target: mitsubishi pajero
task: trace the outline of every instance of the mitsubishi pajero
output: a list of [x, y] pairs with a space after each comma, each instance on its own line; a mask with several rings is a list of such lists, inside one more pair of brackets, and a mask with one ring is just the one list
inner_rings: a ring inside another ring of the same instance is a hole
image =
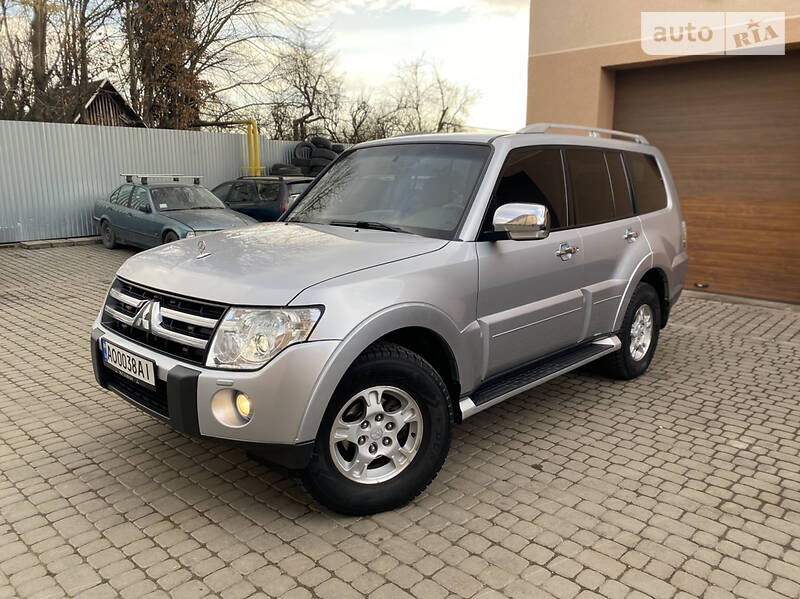
[[92, 330], [94, 372], [99, 384], [186, 434], [238, 443], [254, 454], [303, 472], [304, 485], [320, 503], [342, 513], [365, 514], [398, 507], [416, 497], [435, 477], [448, 454], [453, 424], [594, 360], [608, 376], [629, 380], [644, 373], [654, 356], [660, 332], [680, 294], [687, 268], [686, 235], [675, 186], [662, 154], [639, 135], [564, 125], [536, 124], [506, 135], [455, 134], [406, 136], [360, 144], [348, 149], [319, 176], [279, 221], [180, 241], [134, 255], [120, 268]]

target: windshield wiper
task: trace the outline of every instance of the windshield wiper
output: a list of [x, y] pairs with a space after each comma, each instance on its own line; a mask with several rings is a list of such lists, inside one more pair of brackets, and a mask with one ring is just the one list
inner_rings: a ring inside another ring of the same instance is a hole
[[373, 221], [360, 221], [338, 220], [330, 220], [327, 224], [334, 226], [352, 227], [355, 228], [377, 230], [406, 233], [409, 233], [402, 228]]

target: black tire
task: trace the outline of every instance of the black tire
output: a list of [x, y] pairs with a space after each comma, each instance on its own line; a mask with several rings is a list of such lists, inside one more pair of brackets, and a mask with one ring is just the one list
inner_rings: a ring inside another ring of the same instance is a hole
[[174, 231], [168, 231], [164, 234], [163, 239], [163, 243], [166, 244], [176, 241], [180, 238], [179, 237]]
[[[645, 372], [650, 365], [658, 343], [661, 319], [661, 308], [660, 299], [656, 291], [650, 284], [642, 282], [636, 288], [625, 313], [620, 331], [618, 335], [622, 345], [620, 349], [601, 360], [598, 371], [610, 377], [625, 380], [636, 378]], [[633, 357], [631, 346], [633, 324], [638, 310], [643, 305], [649, 306], [652, 319], [652, 331], [649, 346], [645, 354], [638, 360]]]
[[294, 165], [303, 167], [310, 165], [310, 160], [314, 146], [307, 142], [300, 142], [294, 147], [292, 162]]
[[338, 156], [338, 154], [332, 150], [328, 150], [323, 148], [314, 148], [311, 155], [311, 159], [318, 158], [324, 158], [330, 161], [335, 160]]
[[310, 165], [313, 171], [315, 167], [320, 169], [320, 170], [330, 164], [331, 160], [327, 158], [317, 157], [313, 157], [310, 162]]
[[[366, 350], [352, 365], [336, 389], [320, 426], [310, 464], [303, 473], [302, 480], [309, 493], [322, 504], [339, 513], [351, 515], [365, 515], [398, 508], [412, 500], [428, 486], [440, 470], [449, 450], [453, 421], [453, 411], [447, 388], [438, 373], [420, 356], [396, 344], [379, 343]], [[339, 412], [355, 395], [374, 386], [386, 386], [395, 387], [410, 395], [417, 404], [422, 422], [422, 437], [418, 448], [411, 461], [392, 478], [370, 484], [352, 481], [339, 471], [331, 454], [330, 431]]]
[[314, 147], [329, 150], [331, 150], [332, 145], [331, 141], [327, 138], [319, 136], [315, 136], [310, 138], [310, 142]]
[[292, 160], [292, 164], [297, 167], [300, 168], [304, 168], [310, 166], [310, 159], [299, 158], [293, 157]]
[[102, 220], [100, 224], [100, 230], [102, 242], [104, 246], [108, 249], [114, 249], [116, 245], [116, 239], [115, 234], [111, 225], [107, 220]]
[[271, 168], [270, 173], [274, 175], [298, 175], [302, 174], [301, 168], [293, 165], [289, 165], [281, 163], [277, 163]]
[[332, 151], [340, 155], [343, 151], [344, 153], [345, 148], [343, 144], [332, 144], [332, 148], [331, 146]]

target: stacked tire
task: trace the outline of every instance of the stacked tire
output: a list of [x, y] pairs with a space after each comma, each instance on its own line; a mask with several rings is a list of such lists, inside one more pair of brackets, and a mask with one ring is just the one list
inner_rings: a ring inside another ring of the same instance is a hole
[[344, 151], [345, 147], [341, 144], [334, 144], [327, 138], [319, 136], [314, 136], [307, 142], [300, 142], [294, 147], [291, 164], [276, 163], [271, 170], [271, 174], [280, 175], [310, 175], [315, 176], [323, 170]]

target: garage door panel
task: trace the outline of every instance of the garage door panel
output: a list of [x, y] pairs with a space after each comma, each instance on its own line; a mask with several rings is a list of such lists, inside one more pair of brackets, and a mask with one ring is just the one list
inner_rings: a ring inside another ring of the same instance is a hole
[[765, 56], [734, 57], [617, 72], [614, 128], [642, 133], [663, 151], [669, 163], [680, 195], [689, 235], [690, 258], [687, 286], [700, 282], [708, 284], [710, 290], [800, 303], [800, 251], [795, 251], [800, 225], [800, 52], [781, 57]]

